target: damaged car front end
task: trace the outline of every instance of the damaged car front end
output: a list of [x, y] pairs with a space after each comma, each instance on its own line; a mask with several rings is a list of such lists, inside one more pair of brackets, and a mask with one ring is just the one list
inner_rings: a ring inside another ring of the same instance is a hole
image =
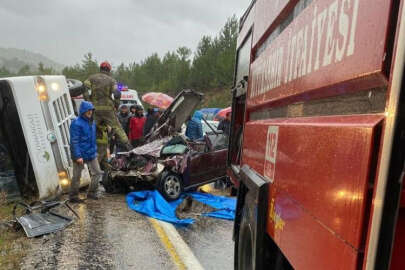
[[123, 192], [128, 190], [157, 188], [167, 200], [174, 200], [178, 198], [183, 190], [188, 190], [204, 184], [218, 180], [226, 177], [227, 139], [224, 134], [216, 132], [206, 136], [200, 141], [191, 141], [181, 134], [181, 129], [202, 100], [203, 95], [191, 90], [183, 90], [174, 100], [170, 106], [161, 116], [145, 139], [147, 143], [128, 152], [117, 153], [110, 162], [111, 168], [104, 178], [103, 183], [106, 191], [110, 193]]

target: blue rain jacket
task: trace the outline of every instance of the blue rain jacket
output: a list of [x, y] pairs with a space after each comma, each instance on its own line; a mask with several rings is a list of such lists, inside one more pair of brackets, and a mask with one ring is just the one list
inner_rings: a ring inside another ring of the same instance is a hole
[[203, 116], [203, 115], [200, 111], [196, 111], [193, 116], [191, 120], [189, 121], [188, 122], [185, 135], [190, 139], [193, 140], [195, 140], [203, 138], [203, 132], [201, 120]]
[[86, 161], [90, 161], [97, 157], [96, 132], [96, 126], [94, 122], [84, 116], [84, 113], [90, 110], [94, 110], [94, 107], [92, 103], [85, 101], [83, 101], [80, 106], [79, 112], [80, 116], [73, 120], [70, 127], [70, 147], [71, 151], [72, 159], [75, 160], [82, 158]]

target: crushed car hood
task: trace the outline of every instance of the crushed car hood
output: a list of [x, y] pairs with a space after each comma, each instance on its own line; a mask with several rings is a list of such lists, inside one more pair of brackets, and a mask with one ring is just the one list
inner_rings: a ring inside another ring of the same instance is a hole
[[203, 94], [192, 90], [184, 90], [178, 94], [169, 107], [165, 110], [152, 129], [148, 137], [149, 141], [153, 140], [158, 136], [166, 136], [170, 135], [175, 131], [180, 131], [182, 126], [191, 116], [194, 111], [201, 102], [203, 98]]

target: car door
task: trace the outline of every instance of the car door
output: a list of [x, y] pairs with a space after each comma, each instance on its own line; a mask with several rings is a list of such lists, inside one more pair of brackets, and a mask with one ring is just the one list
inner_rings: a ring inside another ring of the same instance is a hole
[[195, 185], [207, 182], [209, 181], [226, 175], [226, 166], [227, 150], [226, 145], [219, 146], [211, 143], [209, 135], [207, 139], [207, 144], [209, 147], [208, 151], [204, 153], [198, 153], [191, 157], [190, 162], [190, 185]]
[[216, 169], [214, 152], [207, 152], [205, 153], [198, 153], [192, 154], [190, 160], [189, 169], [190, 177], [188, 185], [195, 185], [206, 182], [215, 177], [215, 171]]

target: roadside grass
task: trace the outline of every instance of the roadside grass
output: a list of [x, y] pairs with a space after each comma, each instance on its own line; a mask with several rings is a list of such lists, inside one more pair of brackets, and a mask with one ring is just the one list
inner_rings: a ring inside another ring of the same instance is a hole
[[27, 244], [25, 236], [22, 230], [16, 232], [13, 228], [9, 228], [1, 225], [4, 223], [12, 219], [13, 204], [8, 203], [6, 199], [6, 195], [4, 192], [0, 192], [0, 256], [0, 269], [19, 269], [21, 263], [26, 251]]

